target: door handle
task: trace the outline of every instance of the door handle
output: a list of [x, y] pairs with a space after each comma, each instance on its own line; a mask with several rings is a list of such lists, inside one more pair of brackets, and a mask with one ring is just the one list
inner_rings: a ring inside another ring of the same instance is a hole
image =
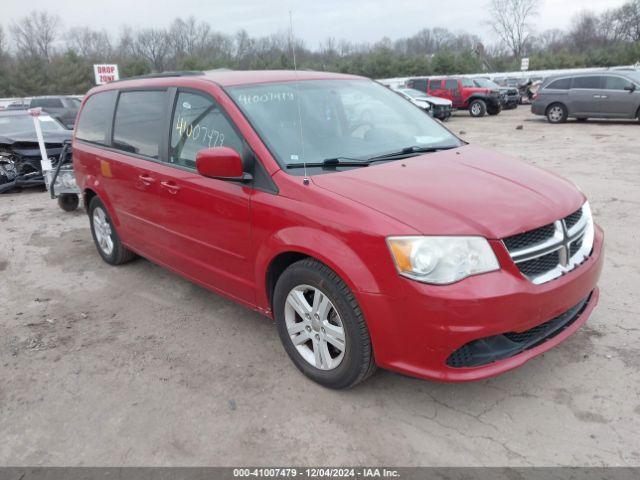
[[600, 95], [595, 94], [594, 93], [593, 98], [602, 98]]
[[169, 181], [162, 181], [161, 180], [160, 185], [170, 193], [175, 195], [176, 194], [177, 194], [180, 189], [180, 188], [175, 182]]
[[154, 178], [147, 174], [142, 174], [138, 176], [138, 178], [144, 185], [149, 186], [155, 182], [155, 178]]
[[600, 98], [602, 99], [606, 99], [609, 97], [606, 95], [601, 95]]

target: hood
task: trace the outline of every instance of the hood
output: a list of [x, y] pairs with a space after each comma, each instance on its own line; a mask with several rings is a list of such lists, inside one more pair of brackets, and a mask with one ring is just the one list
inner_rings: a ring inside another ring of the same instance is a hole
[[479, 235], [489, 238], [498, 239], [548, 224], [577, 210], [584, 201], [584, 197], [572, 183], [544, 170], [478, 147], [466, 146], [459, 148], [341, 172], [312, 176], [313, 181], [317, 186], [367, 206], [405, 224], [426, 235]]
[[426, 98], [412, 98], [410, 101], [416, 105], [420, 106], [422, 108], [430, 108], [431, 104], [428, 102]]
[[[37, 143], [37, 137], [35, 131], [16, 132], [4, 135], [0, 135], [0, 144], [9, 145], [27, 143]], [[61, 144], [66, 140], [71, 140], [72, 136], [72, 130], [66, 131], [42, 131], [44, 139], [46, 144]]]
[[433, 96], [428, 96], [424, 99], [434, 105], [441, 106], [450, 106], [452, 105], [452, 101], [447, 99], [442, 98]]
[[[35, 132], [24, 132], [22, 133], [13, 133], [9, 136], [0, 136], [0, 147], [9, 148], [14, 152], [24, 157], [40, 158], [41, 155]], [[43, 132], [46, 150], [49, 157], [57, 157], [61, 152], [64, 141], [72, 139], [72, 131], [61, 131], [59, 132]]]

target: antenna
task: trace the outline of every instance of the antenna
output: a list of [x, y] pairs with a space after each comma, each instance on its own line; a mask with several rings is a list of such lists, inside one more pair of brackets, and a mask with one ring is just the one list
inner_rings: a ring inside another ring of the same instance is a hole
[[292, 53], [293, 63], [296, 80], [295, 84], [296, 92], [296, 99], [299, 121], [299, 130], [302, 152], [302, 157], [304, 173], [303, 184], [308, 186], [309, 180], [307, 173], [303, 131], [302, 118], [301, 111], [299, 89], [298, 73], [297, 68], [295, 52], [294, 37], [292, 14], [292, 10], [289, 11], [290, 23], [290, 42]]

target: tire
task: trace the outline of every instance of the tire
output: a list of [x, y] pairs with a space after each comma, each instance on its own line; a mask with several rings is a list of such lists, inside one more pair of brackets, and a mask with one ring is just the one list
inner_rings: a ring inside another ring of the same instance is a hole
[[67, 212], [71, 212], [76, 210], [79, 205], [79, 196], [76, 194], [61, 194], [57, 199], [58, 204], [61, 209]]
[[567, 108], [563, 104], [559, 103], [554, 103], [549, 106], [546, 111], [545, 114], [547, 117], [549, 123], [557, 124], [566, 122], [568, 115]]
[[470, 103], [469, 108], [470, 115], [477, 118], [482, 117], [487, 113], [487, 105], [483, 100], [479, 99], [475, 99]]
[[502, 112], [502, 108], [501, 106], [498, 106], [494, 107], [489, 107], [487, 108], [487, 112], [488, 114], [493, 116], [497, 115]]
[[323, 386], [334, 389], [350, 388], [368, 378], [376, 369], [369, 332], [359, 306], [352, 292], [339, 276], [327, 266], [309, 257], [294, 263], [285, 270], [276, 283], [273, 300], [274, 314], [280, 338], [287, 353], [297, 368], [307, 377]]
[[88, 211], [90, 222], [92, 236], [98, 252], [105, 262], [112, 265], [120, 265], [128, 262], [132, 260], [136, 257], [135, 253], [125, 247], [122, 243], [113, 225], [106, 208], [96, 195], [90, 201]]

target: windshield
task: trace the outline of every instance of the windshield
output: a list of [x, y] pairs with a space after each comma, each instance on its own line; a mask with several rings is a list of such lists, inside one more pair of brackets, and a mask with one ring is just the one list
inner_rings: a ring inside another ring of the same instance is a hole
[[[0, 116], [0, 135], [7, 136], [18, 133], [31, 132], [35, 133], [35, 129], [32, 117], [29, 115], [10, 115], [6, 116]], [[39, 119], [41, 126], [43, 132], [52, 131], [63, 131], [65, 130], [63, 126], [51, 117], [46, 115], [39, 115]]]
[[499, 88], [497, 84], [490, 80], [482, 78], [476, 78], [478, 79], [474, 79], [474, 83], [479, 87], [484, 88], [488, 88], [492, 89]]
[[629, 76], [635, 83], [640, 84], [640, 71], [638, 70], [634, 71], [625, 72], [623, 73]]
[[422, 111], [389, 89], [369, 80], [322, 80], [248, 85], [228, 88], [228, 92], [246, 116], [281, 165], [321, 162], [329, 158], [345, 157], [359, 159], [365, 159], [413, 146], [429, 148], [453, 148], [461, 145], [461, 141]]

